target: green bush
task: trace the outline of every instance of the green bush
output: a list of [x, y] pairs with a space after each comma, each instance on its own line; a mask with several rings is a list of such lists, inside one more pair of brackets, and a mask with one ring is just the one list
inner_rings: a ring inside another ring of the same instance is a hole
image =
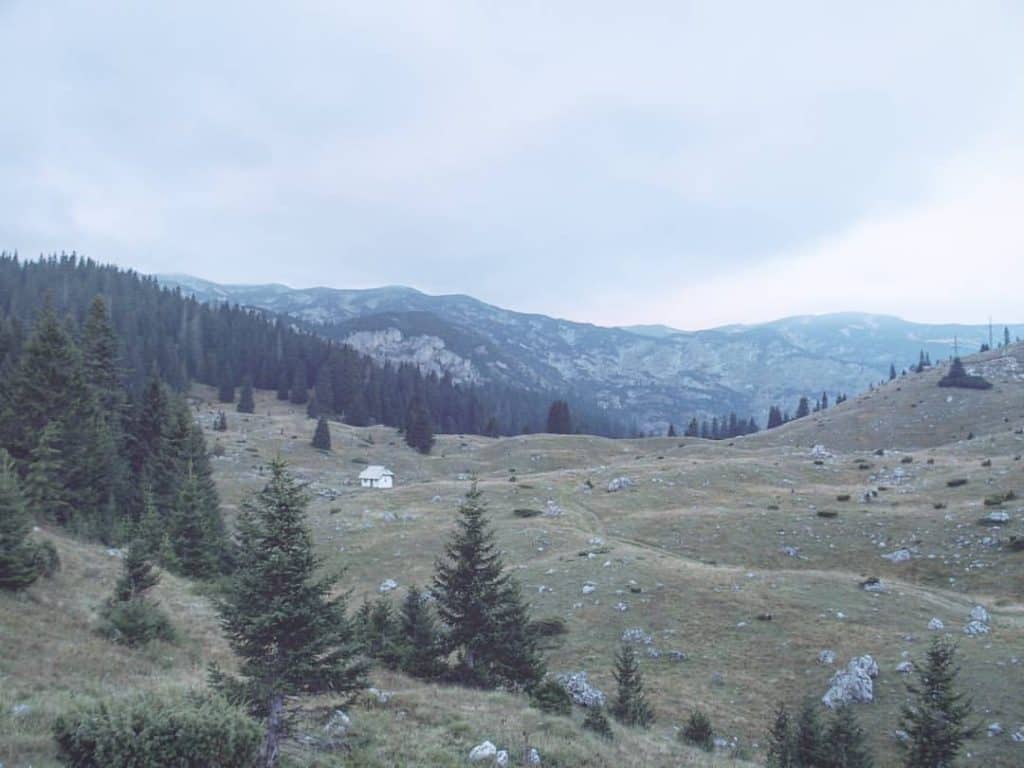
[[840, 502], [850, 501], [851, 495], [847, 493], [842, 494], [838, 494], [836, 498]]
[[591, 731], [606, 739], [611, 740], [614, 736], [608, 719], [602, 707], [594, 706], [588, 709], [582, 724], [583, 728]]
[[821, 518], [835, 518], [839, 515], [835, 510], [818, 510], [816, 514]]
[[967, 484], [968, 480], [964, 478], [955, 478], [950, 480], [946, 483], [948, 487], [959, 487]]
[[691, 714], [680, 735], [681, 739], [685, 742], [710, 752], [714, 750], [714, 732], [709, 718], [701, 709], [696, 709]]
[[34, 556], [37, 571], [40, 576], [49, 578], [55, 575], [62, 567], [58, 551], [52, 541], [44, 540], [37, 545]]
[[262, 741], [259, 726], [241, 711], [215, 696], [179, 693], [161, 696], [146, 694], [128, 699], [95, 702], [59, 716], [53, 726], [60, 762], [73, 768], [143, 768], [172, 765], [176, 768], [201, 768], [209, 766], [224, 768], [250, 768]]
[[571, 713], [572, 702], [570, 696], [562, 686], [554, 680], [548, 679], [537, 685], [530, 693], [530, 705], [544, 713], [567, 716]]
[[545, 617], [531, 621], [528, 626], [528, 630], [530, 634], [537, 638], [549, 638], [567, 634], [568, 630], [564, 619], [560, 617]]
[[174, 630], [169, 618], [158, 605], [144, 598], [139, 597], [124, 601], [111, 600], [106, 602], [100, 610], [98, 630], [100, 634], [115, 642], [133, 647], [143, 645], [155, 639], [173, 642], [175, 638]]
[[528, 508], [518, 508], [513, 510], [514, 515], [521, 518], [530, 518], [538, 516], [542, 514], [540, 510]]

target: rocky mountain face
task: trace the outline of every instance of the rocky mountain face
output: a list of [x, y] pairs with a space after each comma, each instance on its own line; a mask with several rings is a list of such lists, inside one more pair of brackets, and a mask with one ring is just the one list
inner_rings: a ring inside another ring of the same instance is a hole
[[[962, 353], [975, 352], [989, 337], [988, 326], [929, 325], [907, 322], [895, 317], [849, 313], [788, 318], [760, 325], [740, 325], [690, 332], [659, 326], [612, 328], [505, 310], [464, 295], [430, 296], [405, 286], [355, 290], [324, 288], [294, 289], [281, 285], [222, 285], [179, 274], [157, 278], [205, 301], [228, 301], [287, 315], [329, 337], [343, 341], [380, 360], [415, 362], [421, 369], [451, 374], [458, 381], [476, 383], [491, 381], [590, 400], [646, 430], [663, 431], [671, 421], [678, 428], [691, 418], [735, 412], [740, 416], [754, 415], [763, 427], [770, 404], [794, 412], [799, 397], [858, 392], [887, 377], [891, 363], [899, 370], [914, 364], [923, 349], [934, 361], [952, 355], [955, 340]], [[1024, 326], [1009, 326], [1013, 338], [1024, 334]], [[994, 331], [997, 344], [1002, 341], [1001, 325]]]

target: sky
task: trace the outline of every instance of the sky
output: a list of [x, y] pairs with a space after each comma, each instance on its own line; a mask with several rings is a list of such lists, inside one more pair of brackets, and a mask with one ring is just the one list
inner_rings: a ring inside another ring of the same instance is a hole
[[656, 323], [691, 329], [810, 313], [859, 310], [930, 322], [1024, 322], [1024, 4], [1011, 2], [583, 2], [216, 2], [0, 1], [0, 249], [28, 256], [68, 250], [149, 273], [187, 273], [221, 282], [357, 288], [401, 284], [432, 293], [465, 293], [501, 306], [606, 325]]

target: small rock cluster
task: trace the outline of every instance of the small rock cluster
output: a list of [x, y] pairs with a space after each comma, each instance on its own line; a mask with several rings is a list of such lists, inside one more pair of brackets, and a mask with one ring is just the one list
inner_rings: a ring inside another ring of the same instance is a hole
[[846, 669], [835, 673], [830, 682], [830, 687], [822, 699], [823, 704], [830, 709], [838, 709], [851, 703], [870, 703], [873, 699], [873, 679], [877, 677], [880, 669], [871, 655], [865, 655], [852, 659], [848, 664]]
[[566, 691], [574, 703], [586, 707], [601, 707], [605, 705], [606, 695], [587, 681], [586, 671], [557, 675], [556, 680]]
[[971, 610], [969, 617], [969, 622], [965, 625], [964, 630], [965, 634], [972, 636], [984, 635], [990, 633], [990, 617], [986, 609], [982, 606], [978, 605]]

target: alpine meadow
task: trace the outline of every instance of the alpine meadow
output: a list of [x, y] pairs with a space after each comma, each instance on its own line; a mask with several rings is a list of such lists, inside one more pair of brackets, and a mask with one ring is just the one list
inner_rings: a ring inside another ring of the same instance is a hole
[[675, 768], [1015, 768], [1024, 765], [1024, 245], [1018, 208], [1024, 196], [1024, 10], [1006, 4], [828, 7], [806, 3], [468, 4], [459, 1], [144, 5], [13, 0], [0, 6], [0, 91], [10, 109], [0, 139], [0, 768]]

